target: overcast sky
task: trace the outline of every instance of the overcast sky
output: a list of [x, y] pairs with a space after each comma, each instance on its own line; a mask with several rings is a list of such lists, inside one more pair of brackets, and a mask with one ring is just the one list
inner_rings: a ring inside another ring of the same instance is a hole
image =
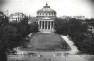
[[6, 0], [6, 4], [3, 6], [4, 10], [9, 10], [9, 14], [11, 14], [17, 12], [23, 12], [25, 14], [33, 16], [37, 16], [36, 15], [37, 10], [41, 9], [46, 3], [47, 2], [49, 6], [57, 12], [57, 16], [61, 16], [65, 15], [70, 16], [80, 16], [81, 15], [89, 18], [93, 17], [94, 19], [94, 14], [93, 9], [94, 11], [93, 4], [88, 0]]

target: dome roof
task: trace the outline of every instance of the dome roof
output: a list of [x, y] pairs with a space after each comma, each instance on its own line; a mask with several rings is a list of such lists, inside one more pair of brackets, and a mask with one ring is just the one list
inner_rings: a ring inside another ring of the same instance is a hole
[[37, 11], [37, 13], [52, 13], [56, 14], [56, 11], [50, 8], [50, 6], [48, 6], [47, 2], [45, 7], [44, 5], [43, 8]]

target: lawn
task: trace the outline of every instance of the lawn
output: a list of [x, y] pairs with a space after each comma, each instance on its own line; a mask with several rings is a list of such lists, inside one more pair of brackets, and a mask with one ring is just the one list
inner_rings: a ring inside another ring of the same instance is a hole
[[71, 49], [67, 43], [65, 42], [63, 38], [61, 38], [61, 36], [57, 34], [53, 33], [38, 33], [34, 34], [30, 39], [30, 42], [28, 43], [29, 47], [32, 47], [32, 49], [39, 50], [47, 50], [45, 51], [50, 50], [70, 50]]

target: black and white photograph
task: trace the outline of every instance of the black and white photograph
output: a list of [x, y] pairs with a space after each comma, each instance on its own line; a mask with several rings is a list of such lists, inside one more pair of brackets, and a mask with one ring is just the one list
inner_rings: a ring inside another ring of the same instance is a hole
[[0, 0], [0, 61], [94, 61], [94, 0]]

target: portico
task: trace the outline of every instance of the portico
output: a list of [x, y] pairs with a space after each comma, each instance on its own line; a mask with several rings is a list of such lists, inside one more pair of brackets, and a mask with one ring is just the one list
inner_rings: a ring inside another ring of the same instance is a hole
[[48, 20], [50, 21], [46, 20], [48, 21], [42, 20], [44, 21], [38, 21], [39, 27], [39, 29], [44, 30], [49, 30], [54, 28], [54, 21]]

